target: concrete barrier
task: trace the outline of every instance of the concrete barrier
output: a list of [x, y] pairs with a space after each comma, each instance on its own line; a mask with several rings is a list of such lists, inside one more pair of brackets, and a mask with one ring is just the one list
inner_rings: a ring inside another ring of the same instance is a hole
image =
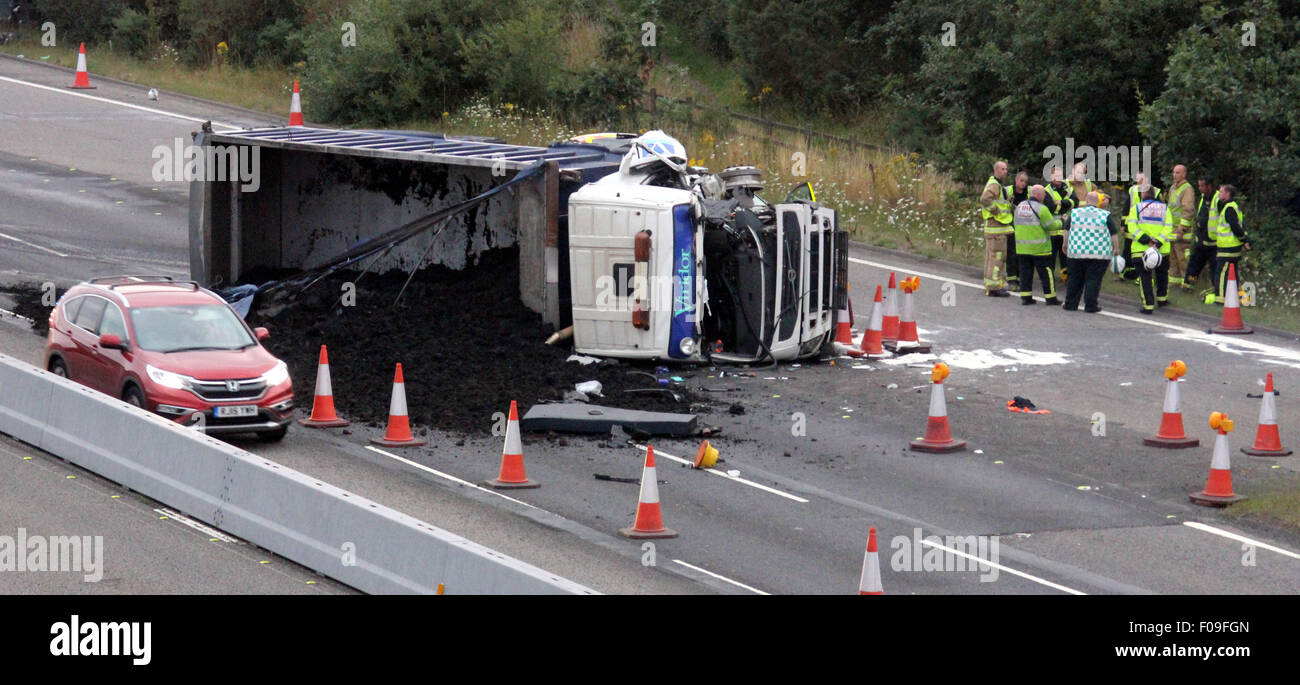
[[595, 594], [592, 590], [346, 491], [303, 474], [0, 353], [0, 431], [31, 444], [316, 571], [368, 593], [433, 593], [440, 583], [452, 594]]

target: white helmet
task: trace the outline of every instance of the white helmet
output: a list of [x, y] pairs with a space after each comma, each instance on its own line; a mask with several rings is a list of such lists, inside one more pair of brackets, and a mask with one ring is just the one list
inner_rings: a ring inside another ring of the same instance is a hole
[[630, 171], [642, 169], [657, 163], [661, 163], [659, 156], [666, 158], [676, 164], [681, 165], [686, 165], [688, 160], [684, 146], [679, 141], [660, 130], [652, 130], [636, 138], [623, 160], [622, 168]]
[[1126, 266], [1126, 259], [1121, 255], [1115, 255], [1111, 261], [1110, 267], [1110, 271], [1115, 274], [1122, 274]]
[[1152, 270], [1158, 268], [1161, 262], [1162, 256], [1157, 248], [1153, 246], [1147, 248], [1142, 255], [1143, 264], [1147, 270]]

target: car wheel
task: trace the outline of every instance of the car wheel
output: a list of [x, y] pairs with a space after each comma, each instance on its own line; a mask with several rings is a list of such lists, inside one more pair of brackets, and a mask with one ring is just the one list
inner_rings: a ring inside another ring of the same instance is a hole
[[145, 400], [143, 394], [137, 386], [133, 385], [129, 385], [124, 391], [121, 399], [126, 402], [142, 409], [145, 407]]
[[266, 432], [259, 432], [256, 434], [259, 440], [266, 442], [277, 442], [283, 439], [286, 435], [288, 430], [288, 426], [284, 425], [275, 430]]
[[48, 370], [52, 373], [61, 377], [68, 378], [68, 371], [65, 363], [60, 359], [56, 358], [50, 362]]

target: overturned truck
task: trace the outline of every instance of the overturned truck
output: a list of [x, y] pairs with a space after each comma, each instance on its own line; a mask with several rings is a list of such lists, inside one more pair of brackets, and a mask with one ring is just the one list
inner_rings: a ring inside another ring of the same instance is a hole
[[518, 246], [521, 301], [558, 329], [571, 327], [577, 352], [608, 357], [689, 361], [761, 362], [807, 357], [829, 347], [846, 293], [846, 240], [832, 209], [818, 205], [806, 185], [774, 204], [761, 199], [762, 175], [756, 167], [733, 167], [716, 174], [688, 164], [683, 146], [665, 133], [588, 135], [542, 147], [514, 145], [493, 139], [391, 131], [355, 131], [292, 127], [195, 133], [195, 147], [213, 156], [241, 159], [257, 179], [207, 172], [191, 183], [189, 223], [192, 279], [211, 287], [240, 285], [291, 271], [309, 274], [354, 266], [368, 271], [413, 270], [434, 264], [461, 270], [486, 250]]

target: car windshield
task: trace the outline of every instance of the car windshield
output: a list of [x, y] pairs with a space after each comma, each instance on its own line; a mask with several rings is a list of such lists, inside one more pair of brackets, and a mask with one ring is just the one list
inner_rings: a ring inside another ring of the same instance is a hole
[[131, 316], [137, 343], [143, 349], [167, 353], [191, 350], [227, 350], [240, 349], [256, 344], [241, 321], [227, 306], [215, 304], [147, 307], [131, 310]]

